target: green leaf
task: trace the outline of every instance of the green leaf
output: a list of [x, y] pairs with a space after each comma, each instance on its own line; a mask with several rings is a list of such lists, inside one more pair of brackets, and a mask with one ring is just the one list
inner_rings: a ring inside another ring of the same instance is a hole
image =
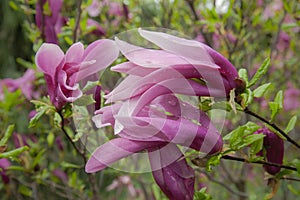
[[39, 164], [40, 162], [41, 164], [41, 160], [45, 158], [43, 156], [46, 151], [46, 149], [44, 149], [40, 151], [39, 152], [35, 157], [33, 162], [31, 164], [33, 165], [31, 167], [33, 168]]
[[194, 196], [194, 200], [211, 200], [213, 199], [211, 195], [206, 192], [206, 188], [201, 188], [199, 191], [195, 192]]
[[283, 93], [281, 89], [280, 92], [279, 90], [275, 97], [274, 102], [278, 104], [280, 110], [281, 109], [283, 108]]
[[267, 58], [260, 67], [250, 81], [248, 85], [248, 88], [256, 84], [261, 77], [265, 74], [266, 74], [267, 71], [270, 64], [270, 58]]
[[29, 147], [28, 146], [24, 146], [19, 148], [9, 151], [10, 152], [0, 153], [0, 158], [4, 158], [17, 157], [17, 156], [25, 151], [29, 150]]
[[78, 106], [85, 106], [95, 103], [95, 101], [93, 97], [93, 94], [88, 94], [90, 95], [84, 95], [75, 101], [74, 104]]
[[23, 195], [28, 197], [32, 197], [32, 193], [33, 193], [31, 189], [30, 188], [26, 186], [21, 184], [18, 188], [18, 193], [23, 194]]
[[1, 138], [0, 143], [0, 147], [6, 145], [9, 138], [11, 137], [15, 126], [13, 125], [9, 125], [5, 132], [3, 137]]
[[88, 81], [82, 90], [83, 94], [84, 93], [90, 90], [96, 86], [100, 85], [100, 82], [98, 81]]
[[269, 106], [271, 110], [271, 117], [270, 121], [272, 122], [275, 118], [276, 116], [283, 107], [283, 92], [280, 90], [276, 95], [274, 99], [274, 102], [269, 102]]
[[38, 112], [37, 112], [35, 116], [30, 119], [29, 126], [27, 127], [31, 128], [35, 126], [40, 118], [46, 113], [47, 109], [43, 109], [41, 110]]
[[9, 5], [14, 11], [18, 11], [18, 7], [13, 1], [9, 1]]
[[229, 102], [231, 107], [235, 114], [237, 113], [236, 109], [235, 96], [235, 89], [233, 89], [230, 91], [230, 95], [229, 93], [230, 97]]
[[246, 83], [246, 87], [247, 86], [249, 81], [248, 78], [248, 73], [246, 69], [243, 68], [238, 71], [239, 77], [243, 79]]
[[215, 166], [219, 165], [220, 163], [220, 159], [222, 158], [223, 154], [220, 153], [220, 154], [210, 157], [208, 161], [207, 162], [206, 169], [208, 172], [212, 171], [212, 167]]
[[223, 136], [223, 140], [229, 140], [229, 144], [231, 149], [236, 150], [238, 150], [256, 141], [257, 140], [259, 140], [256, 136], [247, 138], [246, 136], [247, 136], [253, 133], [259, 129], [261, 127], [252, 122], [248, 122], [248, 123], [242, 126], [240, 126], [228, 134], [224, 137]]
[[54, 113], [55, 113], [55, 108], [51, 104], [49, 101], [49, 99], [45, 99], [41, 100], [32, 100], [31, 103], [33, 103], [35, 105], [37, 113], [36, 114], [33, 118], [32, 117], [29, 123], [29, 128], [31, 128], [35, 126], [40, 118], [45, 114]]
[[70, 163], [63, 161], [61, 164], [62, 167], [67, 168], [73, 168], [80, 169], [83, 167], [80, 165], [78, 165]]
[[49, 147], [52, 147], [55, 139], [55, 136], [53, 132], [50, 132], [47, 136], [47, 142]]
[[248, 146], [255, 142], [259, 140], [261, 140], [266, 136], [262, 134], [251, 134], [253, 135], [249, 135], [243, 139], [243, 144], [240, 146], [239, 147], [240, 149], [244, 147]]
[[275, 118], [279, 111], [280, 110], [279, 107], [278, 103], [272, 102], [270, 102], [268, 103], [271, 110], [271, 117], [270, 121], [272, 122]]
[[250, 156], [255, 155], [263, 149], [263, 138], [260, 139], [252, 143], [250, 147]]
[[264, 84], [258, 87], [253, 91], [254, 97], [259, 98], [263, 96], [265, 92], [266, 92], [271, 85], [271, 83], [267, 83], [265, 84]]
[[253, 93], [250, 89], [246, 89], [247, 96], [246, 107], [253, 102], [253, 97], [254, 97]]
[[292, 129], [293, 130], [296, 124], [297, 120], [297, 116], [296, 115], [292, 117], [289, 121], [287, 126], [284, 131], [285, 133], [289, 133]]

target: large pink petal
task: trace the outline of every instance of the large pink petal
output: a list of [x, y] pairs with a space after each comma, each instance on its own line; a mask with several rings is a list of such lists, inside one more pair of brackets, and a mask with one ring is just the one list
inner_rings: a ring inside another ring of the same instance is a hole
[[[189, 147], [207, 154], [213, 154], [217, 152], [221, 151], [223, 145], [222, 138], [220, 134], [216, 128], [210, 123], [209, 127], [202, 126], [183, 118], [175, 119], [166, 118], [166, 119], [161, 118], [137, 117], [127, 117], [117, 116], [119, 123], [123, 125], [123, 130], [118, 134], [121, 136], [132, 140], [145, 141], [160, 141], [169, 142]], [[148, 123], [148, 126], [143, 124]], [[201, 120], [199, 123], [201, 124]]]
[[66, 53], [66, 63], [79, 63], [83, 60], [82, 59], [84, 52], [84, 47], [82, 43], [78, 42], [74, 44], [68, 49], [68, 51]]
[[133, 141], [121, 138], [118, 138], [111, 140], [97, 148], [92, 154], [85, 167], [85, 171], [89, 173], [91, 173], [102, 170], [103, 169], [117, 161], [128, 156], [137, 152], [139, 152], [148, 148], [159, 145], [161, 143], [151, 142]]
[[118, 56], [119, 55], [119, 51], [114, 41], [106, 39], [101, 39], [103, 40], [98, 40], [89, 45], [84, 52], [83, 61], [89, 62], [92, 61], [96, 61], [86, 66], [82, 67], [78, 72], [76, 80], [79, 81], [85, 78], [94, 73], [96, 73], [103, 69], [104, 69], [114, 62]]
[[59, 66], [64, 64], [64, 53], [60, 48], [60, 47], [54, 44], [44, 43], [39, 49], [36, 54], [35, 60], [36, 64], [40, 70], [44, 73], [48, 75], [54, 79], [55, 74], [57, 69]]
[[139, 32], [141, 36], [157, 45], [158, 46], [163, 49], [173, 53], [177, 55], [183, 56], [186, 60], [187, 62], [198, 65], [206, 65], [212, 68], [217, 68], [219, 67], [215, 64], [206, 50], [203, 46], [203, 44], [193, 40], [189, 40], [164, 33], [160, 32], [148, 31], [140, 29], [139, 28]]

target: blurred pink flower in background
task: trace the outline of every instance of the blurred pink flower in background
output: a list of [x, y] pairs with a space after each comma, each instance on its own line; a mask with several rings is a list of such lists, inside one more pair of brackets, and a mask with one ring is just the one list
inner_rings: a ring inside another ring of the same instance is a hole
[[94, 17], [100, 16], [99, 15], [101, 11], [102, 3], [98, 0], [93, 0], [90, 6], [87, 7], [87, 11], [89, 15], [89, 16]]
[[297, 110], [300, 106], [300, 90], [294, 87], [293, 87], [291, 83], [288, 83], [288, 88], [285, 90], [284, 95], [284, 109], [288, 111], [293, 110]]
[[10, 180], [9, 181], [9, 177], [6, 173], [6, 170], [11, 164], [9, 160], [5, 158], [1, 158], [0, 161], [0, 174], [2, 178], [3, 183], [5, 184], [9, 184]]
[[127, 189], [131, 197], [137, 197], [140, 192], [140, 191], [135, 188], [131, 180], [131, 177], [127, 175], [123, 175], [125, 176], [119, 176], [118, 178], [114, 179], [112, 183], [108, 186], [106, 188], [107, 191], [118, 190], [115, 192], [119, 193], [121, 191], [119, 190], [123, 188]]
[[0, 80], [0, 100], [3, 100], [3, 87], [5, 87], [7, 88], [9, 92], [13, 92], [17, 90], [18, 89], [20, 89], [24, 96], [29, 100], [30, 100], [33, 98], [38, 98], [39, 96], [39, 92], [34, 90], [34, 82], [36, 78], [35, 75], [35, 71], [32, 69], [28, 69], [22, 77], [16, 79], [6, 78], [7, 79]]
[[92, 29], [91, 33], [99, 37], [105, 35], [106, 31], [105, 33], [104, 27], [103, 29], [100, 24], [96, 21], [92, 19], [88, 19], [87, 22], [87, 28], [89, 28], [93, 27], [93, 31]]
[[[61, 32], [61, 28], [66, 22], [66, 20], [62, 17], [60, 13], [62, 5], [63, 5], [63, 0], [39, 0], [41, 1], [37, 1], [36, 10], [36, 15], [35, 17], [37, 26], [44, 35], [45, 39], [45, 42], [51, 43], [58, 44], [58, 41], [57, 34]], [[45, 8], [47, 8], [50, 10], [45, 10]], [[44, 5], [48, 4], [48, 7]]]

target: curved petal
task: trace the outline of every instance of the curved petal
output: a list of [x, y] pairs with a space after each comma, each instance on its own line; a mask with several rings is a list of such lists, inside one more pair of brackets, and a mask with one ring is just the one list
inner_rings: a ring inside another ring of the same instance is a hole
[[98, 40], [89, 45], [86, 49], [84, 53], [83, 60], [88, 62], [94, 60], [95, 62], [90, 64], [89, 66], [81, 68], [78, 73], [76, 78], [77, 82], [85, 78], [94, 73], [98, 72], [103, 69], [104, 69], [114, 62], [118, 56], [119, 55], [119, 51], [114, 41], [106, 39], [101, 39], [103, 40]]
[[154, 142], [150, 142], [132, 141], [127, 139], [121, 138], [117, 138], [112, 140], [111, 140], [97, 148], [92, 154], [85, 167], [85, 171], [89, 173], [91, 173], [102, 170], [103, 169], [117, 161], [128, 156], [137, 152], [139, 152], [148, 148], [156, 146], [162, 144], [160, 143]]
[[66, 63], [79, 63], [83, 60], [82, 59], [84, 52], [84, 47], [82, 43], [78, 42], [74, 44], [67, 50], [66, 55]]
[[61, 65], [63, 65], [64, 59], [64, 54], [60, 47], [54, 44], [47, 43], [43, 43], [45, 44], [42, 44], [38, 51], [37, 51], [35, 59], [36, 64], [40, 70], [44, 73], [48, 75], [54, 79], [55, 73], [56, 73], [56, 69]]
[[160, 32], [148, 31], [140, 29], [139, 28], [139, 32], [142, 37], [150, 41], [158, 46], [163, 49], [173, 53], [177, 55], [183, 56], [189, 63], [202, 65], [206, 65], [212, 68], [217, 68], [219, 67], [215, 64], [206, 50], [203, 46], [203, 44], [193, 40], [189, 40], [164, 33]]
[[[145, 141], [160, 141], [169, 142], [192, 148], [207, 154], [214, 154], [222, 150], [223, 143], [222, 138], [220, 134], [216, 128], [210, 123], [209, 127], [202, 126], [194, 123], [189, 120], [182, 118], [176, 120], [167, 118], [165, 119], [161, 118], [147, 117], [134, 117], [118, 116], [117, 118], [119, 122], [124, 126], [123, 130], [118, 134], [122, 137], [127, 138], [132, 140]], [[146, 122], [149, 125], [145, 125]]]

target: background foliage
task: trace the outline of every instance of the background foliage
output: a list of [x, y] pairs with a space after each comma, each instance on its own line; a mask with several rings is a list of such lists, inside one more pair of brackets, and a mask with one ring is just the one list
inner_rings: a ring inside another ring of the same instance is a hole
[[[97, 14], [92, 16], [88, 9], [93, 0], [79, 1], [64, 0], [61, 14], [66, 21], [57, 37], [59, 44], [64, 51], [75, 41], [80, 41], [86, 45], [99, 38], [112, 38], [117, 33], [139, 27], [161, 27], [177, 31], [207, 44], [224, 55], [239, 69], [247, 69], [240, 71], [240, 76], [249, 80], [266, 58], [270, 57], [269, 71], [251, 88], [255, 94], [253, 101], [249, 101], [249, 109], [269, 120], [273, 114], [272, 122], [286, 131], [296, 141], [300, 141], [300, 127], [296, 117], [299, 116], [300, 94], [299, 66], [300, 60], [300, 3], [296, 0], [259, 0], [255, 1], [241, 0], [226, 0], [222, 1], [204, 0], [146, 0], [102, 1]], [[37, 0], [2, 0], [0, 6], [0, 79], [21, 77], [27, 69], [35, 69], [34, 78], [31, 82], [31, 99], [25, 96], [21, 86], [12, 90], [0, 83], [0, 138], [9, 138], [0, 142], [0, 172], [3, 180], [0, 184], [1, 199], [95, 199], [99, 198], [104, 199], [164, 199], [163, 195], [153, 181], [151, 174], [129, 174], [109, 169], [90, 175], [84, 173], [84, 161], [62, 132], [60, 125], [61, 119], [49, 106], [45, 112], [46, 114], [28, 128], [30, 119], [34, 116], [37, 103], [31, 100], [48, 103], [43, 75], [37, 71], [34, 62], [34, 54], [43, 41], [43, 35], [36, 25], [35, 18]], [[261, 165], [222, 159], [210, 160], [211, 171], [206, 169], [206, 165], [191, 164], [198, 174], [198, 191], [204, 184], [207, 188], [196, 195], [198, 199], [268, 199], [295, 199], [300, 196], [299, 172], [300, 164], [299, 150], [285, 140], [285, 151], [284, 164], [298, 169], [298, 173], [286, 169], [274, 178], [265, 173]], [[245, 124], [251, 120], [262, 126], [262, 122], [242, 112], [230, 111], [222, 135], [226, 135], [237, 127]], [[252, 162], [248, 147], [238, 148], [235, 154]], [[72, 121], [68, 117], [69, 136], [74, 139], [76, 134], [72, 129]], [[101, 28], [87, 25], [89, 19], [95, 20]], [[269, 108], [268, 102], [278, 103], [278, 108]], [[4, 165], [3, 157], [9, 158], [10, 167]], [[80, 18], [78, 32], [74, 32], [80, 11]], [[228, 137], [228, 147], [235, 141]], [[258, 90], [253, 90], [262, 84], [268, 84]], [[83, 149], [77, 140], [76, 145]]]

